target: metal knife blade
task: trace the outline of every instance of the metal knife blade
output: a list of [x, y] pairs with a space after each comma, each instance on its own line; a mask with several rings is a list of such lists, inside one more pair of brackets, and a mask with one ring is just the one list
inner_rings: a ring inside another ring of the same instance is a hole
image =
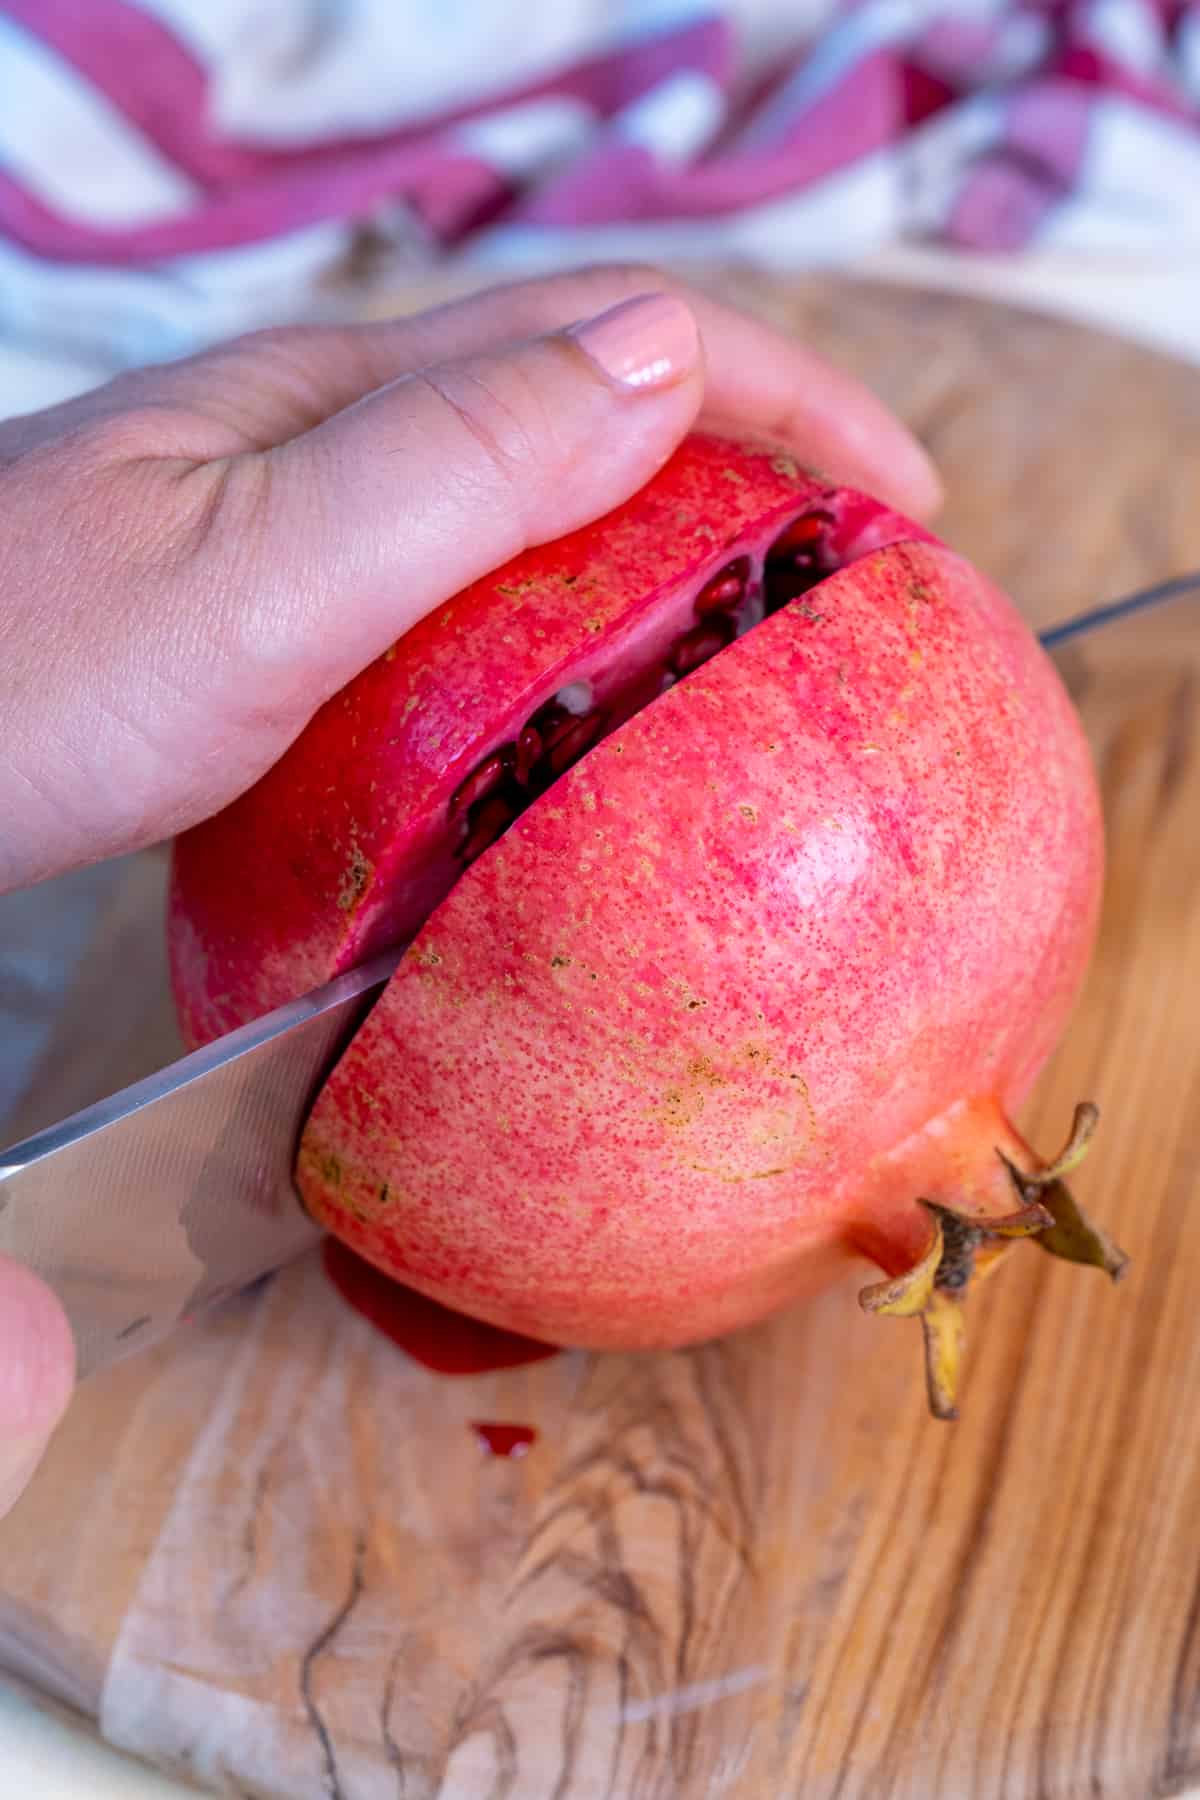
[[180, 1321], [291, 1259], [317, 1240], [320, 1231], [302, 1210], [290, 1175], [300, 1128], [319, 1082], [399, 960], [399, 951], [379, 958], [7, 1150], [0, 1150], [0, 1250], [39, 1272], [61, 1298], [75, 1333], [81, 1375], [167, 1336]]
[[1200, 572], [1193, 572], [1171, 578], [1108, 603], [1104, 603], [1040, 633], [1039, 640], [1045, 650], [1051, 651], [1128, 617], [1171, 601], [1200, 592]]

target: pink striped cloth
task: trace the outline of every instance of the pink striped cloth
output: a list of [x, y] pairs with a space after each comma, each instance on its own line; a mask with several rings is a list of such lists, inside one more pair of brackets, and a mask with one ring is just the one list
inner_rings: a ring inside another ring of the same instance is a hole
[[911, 0], [734, 0], [722, 7], [679, 0], [525, 0], [155, 0], [0, 0], [0, 329], [133, 361], [172, 353], [265, 318], [322, 310], [338, 283], [370, 269], [456, 258], [505, 269], [617, 257], [733, 257], [781, 267], [842, 260], [898, 238], [937, 240], [970, 249], [1014, 252], [1034, 243], [1095, 250], [1172, 250], [1200, 245], [1200, 0], [982, 0], [956, 6]]

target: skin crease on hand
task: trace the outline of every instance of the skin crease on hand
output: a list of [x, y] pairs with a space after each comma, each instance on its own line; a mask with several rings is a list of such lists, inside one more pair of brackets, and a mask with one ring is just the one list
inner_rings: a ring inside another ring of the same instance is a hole
[[[648, 267], [592, 269], [502, 288], [410, 318], [359, 327], [292, 327], [256, 334], [176, 364], [128, 374], [84, 398], [0, 425], [0, 509], [5, 545], [5, 597], [0, 636], [0, 892], [160, 840], [228, 803], [270, 767], [324, 701], [428, 610], [525, 547], [553, 539], [611, 509], [645, 483], [695, 423], [777, 441], [803, 460], [923, 518], [937, 510], [940, 483], [921, 447], [864, 388], [790, 339]], [[14, 1499], [63, 1411], [74, 1370], [69, 1328], [54, 1297], [24, 1270], [0, 1260], [0, 1511]]]

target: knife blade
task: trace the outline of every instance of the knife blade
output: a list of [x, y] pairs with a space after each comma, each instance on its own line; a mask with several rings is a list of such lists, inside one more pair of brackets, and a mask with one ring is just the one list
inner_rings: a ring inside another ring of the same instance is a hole
[[[322, 1235], [302, 1209], [290, 1177], [301, 1126], [320, 1082], [401, 958], [399, 951], [386, 954], [0, 1154], [0, 1251], [30, 1265], [59, 1293], [75, 1333], [81, 1375], [160, 1340], [186, 1319], [302, 1253]], [[1200, 571], [1162, 582], [1091, 610], [1041, 633], [1042, 646], [1052, 651], [1139, 612], [1200, 590]]]
[[74, 1331], [80, 1376], [168, 1336], [179, 1323], [300, 1254], [320, 1237], [291, 1184], [291, 1168], [302, 1123], [319, 1083], [400, 959], [395, 951], [384, 955], [6, 1150], [0, 1150], [0, 1251], [29, 1265], [58, 1293]]

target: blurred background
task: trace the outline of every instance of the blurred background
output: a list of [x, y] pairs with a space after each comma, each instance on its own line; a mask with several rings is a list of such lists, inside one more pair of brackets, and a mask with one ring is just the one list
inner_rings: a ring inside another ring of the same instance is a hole
[[297, 317], [341, 317], [391, 302], [416, 303], [424, 281], [473, 283], [529, 269], [614, 257], [750, 264], [782, 271], [839, 264], [898, 279], [1031, 299], [1200, 358], [1200, 3], [1170, 0], [553, 0], [0, 0], [0, 414], [27, 410], [89, 385], [122, 365], [173, 356], [254, 325]]

